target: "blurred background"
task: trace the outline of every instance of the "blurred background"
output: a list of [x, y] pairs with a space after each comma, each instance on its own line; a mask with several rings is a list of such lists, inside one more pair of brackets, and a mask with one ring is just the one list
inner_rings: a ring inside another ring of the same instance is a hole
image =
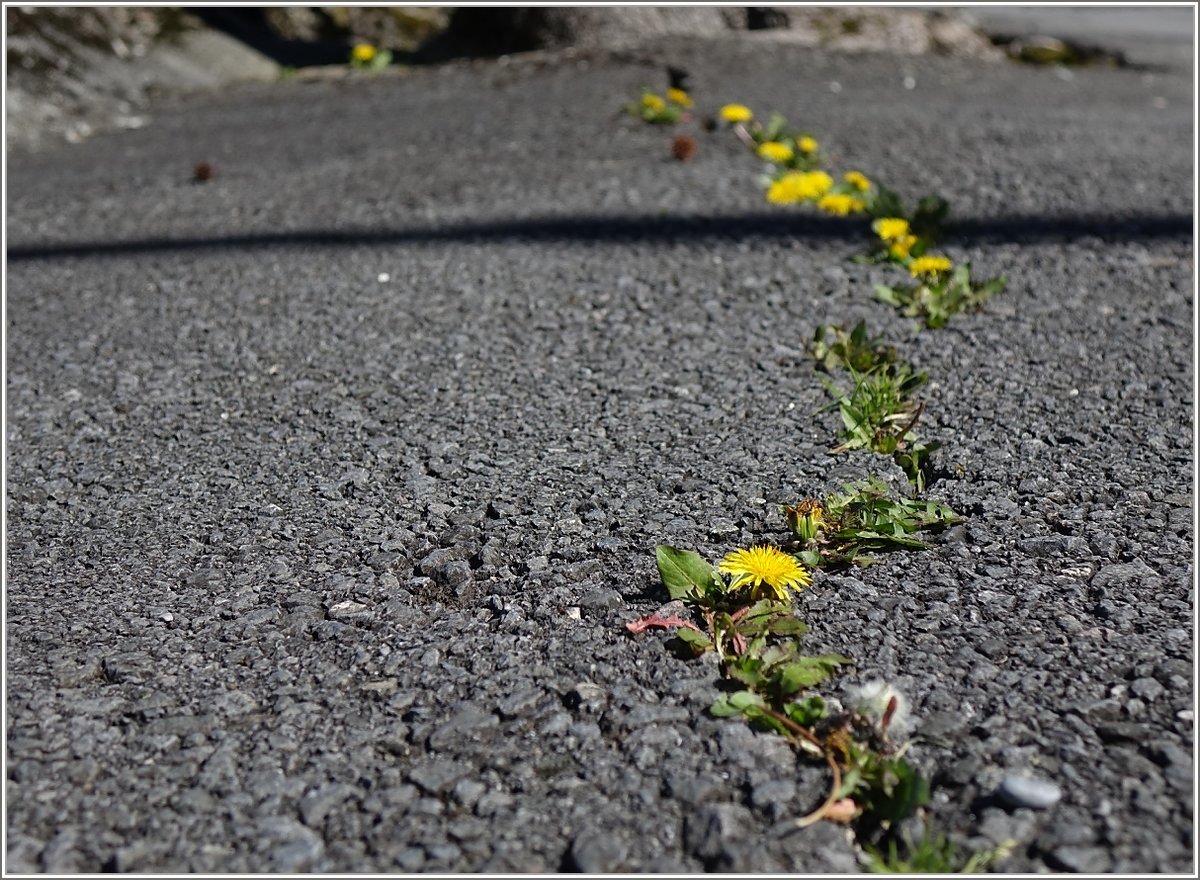
[[1067, 66], [1083, 64], [1134, 65], [1190, 64], [1194, 54], [1194, 10], [1193, 6], [1084, 8], [999, 6], [939, 7], [681, 7], [525, 8], [405, 6], [383, 7], [10, 7], [4, 8], [7, 61], [6, 147], [29, 149], [60, 141], [80, 142], [99, 130], [140, 127], [150, 122], [147, 110], [155, 95], [218, 88], [241, 82], [267, 82], [401, 70], [408, 66], [536, 51], [629, 49], [648, 39], [671, 35], [713, 37], [752, 30], [805, 47], [914, 54], [933, 53], [1008, 58], [1019, 62]]

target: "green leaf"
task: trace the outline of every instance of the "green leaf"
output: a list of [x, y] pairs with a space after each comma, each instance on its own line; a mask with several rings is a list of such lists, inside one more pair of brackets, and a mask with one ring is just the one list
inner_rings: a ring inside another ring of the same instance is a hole
[[696, 650], [697, 654], [701, 654], [713, 648], [712, 640], [705, 634], [697, 630], [686, 627], [681, 627], [676, 632], [676, 637]]
[[782, 669], [778, 678], [778, 684], [781, 695], [786, 697], [800, 690], [817, 684], [829, 677], [828, 671], [818, 666], [811, 666], [798, 662], [789, 664]]
[[875, 195], [869, 207], [870, 216], [877, 218], [886, 217], [902, 217], [906, 216], [901, 202], [898, 195], [893, 191], [881, 185], [877, 185]]
[[786, 126], [786, 118], [778, 112], [773, 112], [763, 132], [763, 139], [767, 141], [773, 141], [778, 140]]
[[929, 784], [905, 759], [897, 759], [887, 764], [877, 785], [872, 787], [871, 798], [871, 815], [881, 821], [897, 822], [915, 814], [917, 809], [929, 803]]
[[884, 545], [894, 545], [911, 549], [927, 549], [927, 545], [919, 540], [911, 538], [897, 532], [889, 534], [872, 530], [861, 530], [852, 535], [861, 541], [877, 541]]
[[[804, 622], [789, 614], [789, 615], [776, 618], [771, 621], [769, 625], [769, 630], [771, 634], [778, 636], [798, 637], [808, 632], [808, 627]], [[819, 554], [812, 554], [818, 556], [819, 560]]]
[[715, 568], [696, 553], [692, 551], [681, 550], [667, 545], [659, 545], [656, 549], [656, 562], [662, 580], [672, 599], [695, 600], [704, 598], [719, 585], [719, 575]]
[[762, 662], [752, 660], [739, 665], [729, 665], [726, 671], [728, 676], [749, 688], [758, 689], [766, 679], [761, 672]]
[[990, 297], [1004, 290], [1007, 284], [1007, 278], [1002, 275], [981, 284], [975, 288], [975, 295], [977, 300], [981, 301]]
[[810, 727], [822, 720], [826, 715], [826, 705], [823, 699], [818, 695], [813, 695], [802, 700], [788, 703], [784, 705], [784, 713], [794, 722], [803, 727]]
[[778, 684], [781, 695], [787, 696], [801, 689], [815, 685], [828, 678], [839, 666], [853, 663], [850, 659], [838, 654], [801, 657], [786, 665], [779, 673]]
[[883, 302], [896, 307], [902, 305], [901, 295], [898, 290], [881, 284], [876, 284], [874, 290], [876, 298]]
[[729, 695], [723, 695], [709, 708], [712, 715], [719, 717], [731, 717], [741, 714], [747, 710], [764, 706], [765, 702], [762, 697], [752, 692], [742, 690]]

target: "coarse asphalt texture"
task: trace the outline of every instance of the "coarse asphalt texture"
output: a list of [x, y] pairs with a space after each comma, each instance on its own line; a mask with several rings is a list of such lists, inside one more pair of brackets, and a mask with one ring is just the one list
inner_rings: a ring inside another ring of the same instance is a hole
[[[1193, 869], [1192, 70], [1058, 70], [937, 58], [826, 54], [751, 35], [717, 41], [673, 40], [636, 55], [561, 53], [380, 76], [250, 87], [161, 105], [146, 128], [9, 159], [7, 313], [7, 869], [11, 871], [613, 871], [854, 872], [862, 867], [844, 828], [794, 825], [826, 796], [825, 767], [798, 759], [778, 737], [706, 713], [718, 692], [715, 664], [675, 658], [659, 630], [632, 637], [623, 624], [665, 603], [652, 552], [663, 541], [710, 557], [785, 533], [779, 506], [873, 473], [906, 485], [885, 457], [828, 455], [839, 426], [804, 348], [817, 324], [866, 321], [930, 376], [920, 435], [943, 444], [927, 494], [965, 517], [922, 552], [891, 553], [867, 569], [819, 574], [795, 602], [810, 652], [845, 652], [857, 664], [823, 692], [878, 678], [895, 682], [911, 699], [912, 760], [934, 780], [933, 823], [965, 846], [1018, 842], [1001, 871], [1186, 872]], [[940, 191], [953, 206], [944, 252], [1010, 284], [984, 309], [925, 332], [871, 297], [873, 283], [903, 280], [897, 269], [849, 262], [867, 244], [867, 224], [764, 203], [758, 163], [728, 131], [702, 131], [692, 162], [670, 159], [670, 133], [619, 113], [644, 84], [662, 87], [666, 61], [689, 69], [698, 102], [779, 110], [817, 134], [838, 170], [857, 168], [909, 197]], [[996, 794], [1007, 776], [1052, 784], [1058, 803], [1016, 807]], [[190, 181], [199, 160], [216, 170], [207, 184]]]

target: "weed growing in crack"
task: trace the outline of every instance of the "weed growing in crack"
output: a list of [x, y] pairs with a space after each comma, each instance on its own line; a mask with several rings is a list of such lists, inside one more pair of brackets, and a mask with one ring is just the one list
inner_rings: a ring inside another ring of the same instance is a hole
[[912, 397], [913, 393], [927, 381], [927, 374], [915, 371], [909, 364], [901, 363], [882, 369], [875, 369], [864, 373], [848, 370], [852, 385], [849, 391], [843, 391], [825, 378], [820, 378], [839, 411], [843, 425], [838, 437], [843, 441], [830, 451], [834, 454], [859, 449], [864, 449], [888, 455], [915, 441], [914, 428], [923, 410], [923, 404]]
[[843, 327], [832, 325], [821, 325], [815, 331], [812, 343], [807, 347], [818, 367], [828, 373], [836, 369], [848, 369], [863, 373], [888, 367], [898, 362], [896, 349], [879, 338], [868, 336], [865, 322], [861, 321], [848, 331]]
[[[709, 709], [717, 717], [739, 717], [784, 737], [798, 751], [829, 766], [831, 781], [826, 801], [795, 824], [801, 827], [826, 819], [852, 828], [866, 868], [881, 872], [981, 871], [1008, 855], [1014, 843], [967, 855], [930, 827], [926, 810], [930, 785], [905, 758], [910, 743], [899, 741], [906, 727], [904, 698], [884, 683], [860, 686], [846, 707], [813, 691], [854, 661], [840, 654], [806, 655], [799, 645], [807, 627], [791, 613], [790, 594], [811, 584], [810, 570], [871, 564], [875, 552], [924, 549], [917, 533], [959, 521], [951, 508], [933, 501], [893, 496], [884, 482], [874, 479], [851, 484], [821, 500], [809, 499], [782, 508], [792, 537], [782, 548], [763, 545], [732, 551], [715, 566], [689, 550], [660, 545], [655, 552], [660, 577], [678, 611], [664, 609], [625, 625], [635, 634], [655, 627], [675, 631], [671, 645], [682, 658], [716, 654], [727, 690]], [[792, 127], [776, 112], [763, 125], [746, 105], [727, 104], [704, 122], [706, 131], [728, 126], [770, 171], [761, 178], [767, 202], [784, 205], [811, 204], [831, 216], [869, 215], [876, 239], [855, 262], [903, 267], [917, 283], [911, 287], [876, 285], [874, 296], [933, 328], [942, 327], [953, 314], [979, 306], [1006, 286], [1004, 277], [978, 283], [971, 281], [969, 263], [956, 268], [948, 258], [930, 251], [943, 232], [950, 205], [939, 196], [925, 196], [910, 213], [896, 193], [856, 170], [835, 179], [815, 135]], [[898, 357], [895, 347], [869, 335], [862, 321], [852, 329], [832, 325], [818, 326], [809, 349], [843, 423], [835, 453], [861, 449], [888, 455], [903, 469], [916, 493], [923, 493], [931, 472], [931, 456], [940, 444], [919, 440], [915, 430], [925, 405], [915, 396], [928, 377]], [[689, 120], [693, 101], [682, 89], [683, 72], [670, 69], [671, 86], [665, 99], [646, 91], [628, 112], [652, 124]], [[911, 817], [921, 817], [923, 830], [917, 841], [912, 839]], [[848, 390], [834, 383], [835, 370], [850, 378]]]
[[915, 536], [920, 531], [945, 527], [958, 522], [959, 518], [949, 507], [934, 501], [892, 497], [883, 481], [872, 479], [846, 485], [843, 492], [828, 496], [823, 502], [807, 499], [795, 505], [783, 506], [783, 512], [788, 526], [795, 537], [795, 550], [798, 559], [809, 568], [828, 568], [852, 565], [865, 566], [876, 560], [869, 554], [900, 549], [925, 549], [927, 545]]
[[986, 873], [991, 866], [1007, 857], [1016, 846], [1016, 841], [1008, 840], [994, 847], [973, 853], [964, 853], [944, 835], [935, 832], [925, 823], [920, 837], [914, 842], [908, 834], [902, 833], [891, 835], [879, 846], [865, 841], [862, 846], [867, 858], [867, 868], [874, 873], [903, 873], [907, 874], [946, 873]]
[[784, 170], [810, 171], [825, 166], [826, 162], [817, 140], [811, 133], [790, 128], [785, 117], [778, 113], [773, 113], [765, 125], [752, 118], [741, 120], [735, 126], [734, 130], [738, 137], [760, 157]]
[[761, 559], [748, 560], [745, 550], [733, 551], [716, 567], [692, 551], [661, 545], [655, 553], [660, 575], [670, 597], [681, 603], [686, 614], [652, 615], [626, 624], [636, 634], [652, 627], [676, 628], [676, 648], [687, 657], [716, 652], [728, 690], [709, 709], [716, 717], [739, 717], [782, 736], [802, 754], [824, 761], [832, 774], [827, 798], [816, 810], [795, 822], [801, 827], [826, 819], [873, 830], [888, 829], [923, 808], [928, 801], [928, 784], [904, 757], [908, 744], [893, 744], [889, 732], [901, 730], [897, 714], [901, 698], [891, 689], [873, 689], [865, 700], [861, 693], [848, 710], [811, 691], [854, 661], [839, 654], [807, 655], [801, 651], [800, 638], [807, 628], [793, 616], [789, 605], [773, 597], [755, 599], [755, 578], [771, 590], [799, 588], [799, 563], [778, 549], [762, 547]]
[[940, 444], [921, 441], [914, 430], [924, 410], [924, 403], [915, 398], [915, 393], [927, 380], [927, 375], [898, 359], [894, 348], [867, 334], [865, 323], [861, 322], [851, 331], [831, 325], [818, 327], [809, 348], [820, 370], [827, 372], [843, 367], [851, 378], [852, 386], [847, 392], [824, 377], [817, 377], [833, 399], [832, 407], [837, 407], [842, 420], [841, 443], [829, 452], [834, 454], [861, 449], [892, 456], [919, 492], [924, 491], [931, 468], [931, 457]]
[[948, 260], [943, 264], [920, 263], [930, 260], [931, 256], [923, 256], [912, 261], [912, 274], [919, 279], [916, 285], [892, 287], [880, 284], [875, 286], [876, 298], [901, 310], [906, 316], [920, 319], [927, 328], [934, 329], [943, 327], [950, 317], [968, 309], [978, 309], [990, 298], [1004, 289], [1007, 278], [1001, 276], [982, 282], [973, 282], [969, 263], [953, 268]]
[[393, 57], [391, 50], [379, 50], [372, 44], [361, 42], [353, 46], [350, 53], [349, 62], [351, 66], [357, 69], [372, 71], [378, 71], [391, 64]]
[[626, 106], [628, 113], [650, 124], [670, 125], [680, 121], [685, 117], [686, 112], [692, 105], [691, 99], [684, 90], [672, 88], [667, 90], [667, 97], [663, 97], [648, 89], [644, 89], [640, 99]]

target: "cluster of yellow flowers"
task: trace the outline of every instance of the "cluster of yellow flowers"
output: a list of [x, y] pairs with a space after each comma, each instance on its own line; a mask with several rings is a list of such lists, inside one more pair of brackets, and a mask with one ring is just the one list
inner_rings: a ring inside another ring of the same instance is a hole
[[[847, 171], [839, 184], [825, 171], [810, 166], [818, 161], [819, 142], [809, 135], [787, 137], [782, 134], [782, 117], [766, 128], [757, 123], [750, 108], [741, 104], [726, 104], [719, 110], [719, 117], [736, 128], [740, 136], [755, 147], [756, 156], [780, 168], [766, 188], [766, 200], [772, 204], [786, 205], [813, 203], [821, 210], [833, 216], [847, 216], [868, 213], [874, 196], [872, 180], [858, 170]], [[935, 282], [945, 277], [954, 267], [946, 256], [923, 253], [923, 248], [927, 243], [910, 231], [909, 220], [898, 217], [881, 217], [874, 221], [873, 228], [886, 249], [886, 259], [907, 267], [913, 277]], [[810, 167], [797, 170], [796, 162], [803, 162]]]
[[667, 89], [666, 94], [667, 100], [677, 105], [686, 109], [691, 109], [694, 103], [689, 94], [685, 90], [678, 88], [672, 87]]
[[647, 92], [642, 95], [641, 105], [643, 109], [655, 113], [660, 113], [666, 109], [666, 101], [661, 97], [653, 93]]
[[816, 201], [826, 195], [832, 188], [834, 183], [830, 175], [823, 171], [793, 172], [784, 173], [771, 184], [767, 192], [767, 200], [774, 204], [795, 204], [807, 201]]
[[[894, 689], [876, 681], [859, 687], [850, 702], [855, 728], [846, 722], [822, 742], [813, 731], [822, 714], [797, 716], [811, 701], [799, 696], [848, 658], [834, 654], [786, 667], [778, 678], [771, 678], [769, 657], [792, 657], [799, 649], [785, 639], [799, 630], [787, 606], [792, 594], [812, 584], [812, 570], [842, 560], [867, 564], [856, 548], [840, 558], [827, 537], [832, 534], [883, 537], [884, 533], [846, 525], [851, 496], [835, 501], [830, 496], [828, 510], [812, 498], [783, 508], [789, 528], [804, 548], [794, 555], [766, 542], [733, 549], [714, 567], [694, 552], [661, 545], [656, 551], [660, 574], [670, 595], [703, 609], [708, 633], [682, 617], [657, 614], [626, 624], [635, 633], [651, 626], [677, 629], [677, 638], [697, 655], [715, 649], [725, 678], [747, 689], [712, 705], [712, 714], [779, 722], [772, 726], [810, 755], [823, 755], [833, 771], [833, 791], [822, 807], [795, 823], [801, 827], [823, 818], [844, 823], [873, 818], [859, 793], [877, 784], [866, 779], [867, 757], [879, 758], [878, 765], [897, 775], [902, 767], [914, 779], [921, 779], [901, 757], [908, 744], [896, 749], [888, 742], [888, 729], [901, 730], [904, 699]], [[812, 204], [831, 216], [871, 215], [877, 245], [865, 261], [890, 263], [906, 268], [918, 284], [894, 289], [876, 284], [876, 298], [925, 318], [925, 327], [939, 327], [965, 303], [977, 305], [1005, 284], [1002, 277], [978, 286], [970, 284], [968, 263], [956, 271], [949, 257], [927, 252], [948, 206], [935, 196], [923, 199], [909, 220], [897, 196], [858, 170], [846, 171], [838, 181], [826, 168], [816, 137], [786, 130], [786, 121], [777, 113], [763, 126], [745, 104], [725, 104], [717, 114], [759, 158], [773, 166], [764, 181], [767, 202], [778, 205]], [[888, 407], [886, 419], [910, 419], [891, 455], [906, 471], [917, 495], [924, 492], [924, 463], [936, 446], [921, 444], [909, 430], [924, 405], [904, 400], [900, 408]], [[924, 381], [891, 355], [882, 356], [861, 323], [839, 343], [845, 352], [865, 345], [874, 363], [855, 377], [856, 387], [864, 377], [879, 375], [900, 384], [902, 375]], [[687, 93], [672, 87], [663, 98], [648, 92], [630, 110], [649, 122], [673, 121], [693, 105]], [[831, 663], [827, 671], [801, 684], [784, 687], [787, 675], [819, 668], [820, 661]], [[955, 520], [948, 507], [934, 515], [937, 504], [925, 502], [928, 518], [916, 528]], [[860, 497], [868, 502], [889, 496], [885, 484], [872, 480]], [[696, 147], [692, 138], [680, 136], [672, 148], [679, 159]], [[879, 720], [872, 737], [859, 742], [863, 715]], [[758, 629], [742, 631], [736, 621], [748, 612]], [[845, 366], [854, 372], [851, 356], [843, 354]], [[908, 539], [896, 546], [923, 546]], [[833, 452], [857, 448], [846, 442]], [[905, 803], [910, 816], [917, 806]], [[864, 446], [885, 453], [879, 445]], [[898, 519], [889, 527], [901, 530]], [[890, 860], [900, 863], [894, 849]]]
[[828, 193], [820, 198], [817, 203], [817, 207], [832, 215], [841, 216], [847, 216], [851, 214], [861, 213], [865, 208], [862, 200], [852, 195], [843, 193]]
[[[720, 107], [715, 118], [731, 128], [760, 160], [770, 163], [770, 173], [764, 177], [765, 199], [775, 206], [809, 204], [828, 215], [838, 217], [870, 215], [878, 241], [865, 260], [873, 262], [889, 262], [906, 269], [919, 283], [910, 293], [924, 295], [921, 290], [943, 296], [952, 280], [959, 277], [950, 258], [927, 251], [947, 206], [938, 198], [923, 199], [912, 219], [900, 215], [903, 209], [896, 195], [858, 170], [848, 170], [837, 180], [829, 171], [818, 140], [810, 134], [792, 130], [778, 112], [763, 123], [747, 105], [731, 102]], [[645, 89], [640, 100], [627, 106], [630, 113], [650, 123], [671, 123], [688, 120], [695, 102], [675, 77], [662, 95]], [[672, 143], [672, 155], [679, 160], [693, 157], [696, 146], [695, 138], [680, 136]], [[987, 286], [969, 286], [973, 296]], [[719, 123], [711, 121], [706, 125], [711, 129]]]
[[739, 136], [755, 144], [756, 155], [778, 167], [779, 171], [767, 187], [766, 198], [770, 203], [785, 205], [812, 202], [821, 210], [835, 216], [847, 216], [867, 211], [867, 195], [872, 187], [871, 181], [859, 171], [846, 172], [840, 184], [818, 167], [821, 163], [819, 142], [809, 134], [788, 134], [784, 131], [782, 117], [775, 118], [764, 127], [755, 121], [753, 113], [745, 104], [727, 104], [719, 110], [719, 118], [739, 128]]
[[907, 265], [912, 277], [936, 280], [953, 269], [953, 265], [949, 258], [941, 255], [927, 254], [912, 257], [911, 252], [921, 239], [911, 233], [908, 220], [903, 218], [887, 217], [875, 220], [872, 227], [880, 239], [887, 245], [889, 257], [893, 260]]
[[679, 121], [687, 110], [693, 108], [693, 100], [685, 90], [674, 87], [666, 89], [665, 97], [649, 90], [644, 90], [640, 100], [628, 107], [630, 113], [650, 123], [669, 124]]

